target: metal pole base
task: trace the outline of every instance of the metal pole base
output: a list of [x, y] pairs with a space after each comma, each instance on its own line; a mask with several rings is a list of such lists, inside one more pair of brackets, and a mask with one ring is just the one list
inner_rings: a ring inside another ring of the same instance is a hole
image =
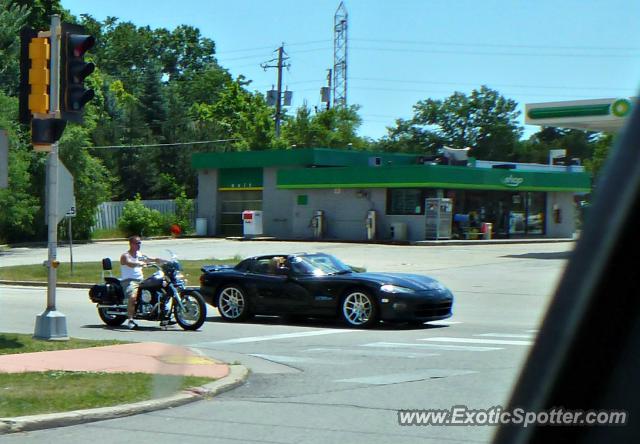
[[36, 323], [34, 335], [35, 338], [50, 340], [69, 340], [67, 332], [66, 319], [65, 315], [55, 310], [48, 309], [40, 315], [36, 316]]

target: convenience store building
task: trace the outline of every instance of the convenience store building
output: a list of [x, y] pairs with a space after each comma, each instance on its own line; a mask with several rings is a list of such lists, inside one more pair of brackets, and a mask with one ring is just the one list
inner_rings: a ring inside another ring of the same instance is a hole
[[[576, 193], [588, 193], [591, 189], [591, 178], [579, 164], [569, 166], [478, 161], [471, 159], [464, 166], [434, 164], [418, 154], [376, 153], [344, 149], [312, 148], [281, 150], [193, 154], [192, 165], [198, 172], [197, 218], [202, 228], [199, 234], [213, 236], [239, 236], [243, 234], [243, 210], [257, 210], [262, 212], [262, 235], [286, 239], [307, 239], [318, 238], [361, 241], [366, 240], [397, 240], [418, 241], [428, 239], [425, 229], [425, 200], [432, 198], [447, 198], [452, 200], [454, 225], [459, 221], [491, 223], [493, 238], [541, 237], [572, 238], [576, 229], [576, 211], [574, 197]], [[454, 227], [453, 237], [469, 236]], [[375, 220], [375, 232], [372, 238], [370, 220], [372, 216]], [[322, 218], [322, 232], [317, 229], [318, 217]]]

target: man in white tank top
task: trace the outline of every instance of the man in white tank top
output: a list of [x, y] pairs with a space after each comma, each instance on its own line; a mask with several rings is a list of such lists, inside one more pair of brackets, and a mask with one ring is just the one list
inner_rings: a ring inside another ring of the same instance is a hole
[[128, 300], [128, 319], [126, 327], [130, 329], [134, 329], [138, 326], [133, 320], [138, 293], [138, 288], [140, 283], [144, 278], [142, 268], [148, 262], [161, 262], [161, 259], [147, 257], [141, 254], [140, 250], [141, 244], [141, 238], [138, 236], [133, 236], [129, 238], [129, 249], [121, 255], [120, 261], [121, 267], [121, 282]]

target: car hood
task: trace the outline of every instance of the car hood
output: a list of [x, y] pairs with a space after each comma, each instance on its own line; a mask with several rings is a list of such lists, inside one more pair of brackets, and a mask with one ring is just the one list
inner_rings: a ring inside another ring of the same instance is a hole
[[365, 279], [369, 281], [377, 283], [381, 285], [388, 284], [409, 288], [417, 291], [434, 290], [442, 292], [448, 292], [449, 290], [437, 280], [428, 276], [404, 273], [390, 273], [368, 272], [363, 272], [351, 276], [356, 276], [360, 279]]

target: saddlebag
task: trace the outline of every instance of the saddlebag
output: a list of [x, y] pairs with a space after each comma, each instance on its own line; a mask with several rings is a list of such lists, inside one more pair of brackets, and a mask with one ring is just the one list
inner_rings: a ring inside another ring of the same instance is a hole
[[111, 305], [119, 303], [118, 299], [118, 292], [116, 286], [112, 284], [96, 284], [91, 287], [89, 291], [89, 296], [90, 300], [94, 303], [106, 305]]

